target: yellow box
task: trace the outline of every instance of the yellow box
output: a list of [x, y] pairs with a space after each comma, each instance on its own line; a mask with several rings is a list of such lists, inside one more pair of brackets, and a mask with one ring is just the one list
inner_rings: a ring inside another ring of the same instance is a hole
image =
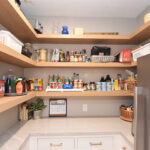
[[84, 29], [82, 28], [74, 28], [74, 34], [77, 35], [83, 35], [84, 33]]

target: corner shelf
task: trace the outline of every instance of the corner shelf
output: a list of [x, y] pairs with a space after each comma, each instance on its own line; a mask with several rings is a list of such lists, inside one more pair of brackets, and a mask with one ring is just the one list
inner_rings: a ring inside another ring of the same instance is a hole
[[7, 97], [5, 96], [0, 98], [0, 113], [5, 111], [20, 104], [29, 100], [35, 97], [35, 92], [30, 92], [26, 95], [22, 96]]
[[136, 62], [130, 63], [120, 63], [116, 62], [104, 63], [96, 63], [88, 62], [90, 63], [79, 62], [75, 63], [77, 62], [40, 62], [38, 63], [27, 57], [6, 46], [0, 43], [0, 61], [2, 61], [7, 63], [12, 64], [26, 68], [59, 68], [128, 68], [135, 67], [137, 66]]
[[0, 98], [0, 113], [5, 111], [20, 104], [36, 97], [90, 97], [88, 96], [93, 97], [97, 97], [101, 96], [108, 97], [112, 96], [115, 97], [113, 96], [119, 97], [117, 96], [122, 97], [133, 97], [134, 95], [134, 93], [130, 91], [104, 91], [106, 92], [100, 91], [92, 91], [76, 92], [47, 92], [43, 91], [39, 92], [34, 92], [35, 91], [31, 92], [28, 92], [28, 94], [23, 96], [6, 97], [6, 96]]
[[36, 66], [36, 62], [25, 56], [6, 46], [0, 43], [0, 61], [6, 62], [7, 63], [12, 64], [23, 67], [32, 67]]
[[138, 29], [136, 31], [129, 35], [99, 35], [95, 34], [91, 35], [65, 35], [45, 34], [38, 34], [36, 33], [31, 25], [22, 12], [14, 2], [13, 0], [1, 0], [0, 3], [0, 16], [1, 24], [5, 27], [23, 42], [37, 43], [41, 43], [66, 44], [139, 44], [149, 39], [150, 37], [150, 22], [147, 23], [143, 25]]

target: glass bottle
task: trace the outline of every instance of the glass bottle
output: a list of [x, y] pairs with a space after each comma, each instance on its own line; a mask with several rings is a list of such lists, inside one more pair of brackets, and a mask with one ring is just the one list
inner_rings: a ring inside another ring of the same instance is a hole
[[70, 62], [70, 56], [69, 51], [67, 51], [66, 56], [66, 62]]

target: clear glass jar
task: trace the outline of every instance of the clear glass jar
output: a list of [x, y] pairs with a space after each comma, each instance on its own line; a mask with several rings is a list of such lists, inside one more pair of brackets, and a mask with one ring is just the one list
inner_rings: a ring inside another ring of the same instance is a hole
[[47, 60], [47, 49], [40, 49], [40, 53], [39, 60], [41, 62], [46, 62]]

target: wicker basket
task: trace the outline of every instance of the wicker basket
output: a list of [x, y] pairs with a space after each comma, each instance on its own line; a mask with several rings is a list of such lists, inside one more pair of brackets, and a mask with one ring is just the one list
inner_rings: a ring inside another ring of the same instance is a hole
[[135, 80], [131, 81], [127, 81], [127, 86], [129, 91], [134, 91], [134, 90], [137, 85], [137, 81]]
[[121, 112], [120, 118], [126, 121], [132, 122], [134, 117], [134, 109], [130, 111], [126, 110], [122, 108], [120, 108], [120, 112]]

